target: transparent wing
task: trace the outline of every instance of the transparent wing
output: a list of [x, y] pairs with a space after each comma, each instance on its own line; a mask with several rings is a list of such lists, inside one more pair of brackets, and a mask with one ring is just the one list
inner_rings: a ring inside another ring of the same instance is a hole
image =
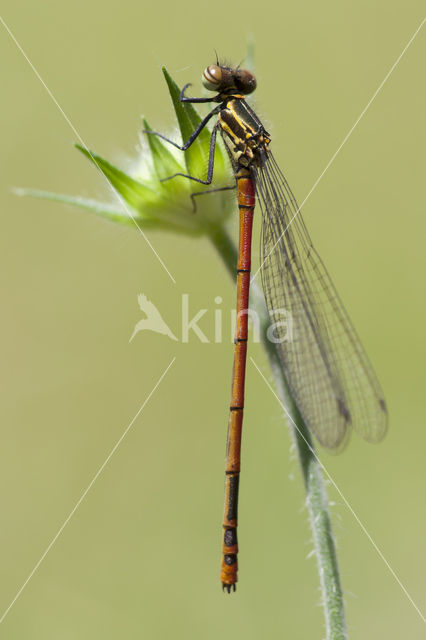
[[[305, 422], [323, 446], [332, 449], [343, 449], [352, 427], [367, 441], [378, 442], [387, 430], [387, 412], [382, 390], [366, 354], [321, 259], [313, 246], [295, 199], [287, 182], [269, 151], [260, 167], [253, 168], [257, 194], [263, 218], [261, 247], [262, 279], [266, 302], [272, 323], [276, 323], [273, 333], [289, 387]], [[287, 322], [281, 322], [284, 309]]]

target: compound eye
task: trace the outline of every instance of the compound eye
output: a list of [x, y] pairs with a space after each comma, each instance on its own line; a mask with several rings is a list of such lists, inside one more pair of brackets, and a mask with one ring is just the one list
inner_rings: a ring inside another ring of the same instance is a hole
[[248, 94], [253, 92], [256, 88], [257, 84], [255, 76], [250, 72], [246, 70], [237, 70], [235, 73], [235, 79], [236, 85], [239, 91], [244, 94]]
[[204, 71], [202, 79], [202, 82], [205, 88], [210, 91], [217, 91], [222, 81], [222, 72], [221, 68], [217, 65], [209, 65]]

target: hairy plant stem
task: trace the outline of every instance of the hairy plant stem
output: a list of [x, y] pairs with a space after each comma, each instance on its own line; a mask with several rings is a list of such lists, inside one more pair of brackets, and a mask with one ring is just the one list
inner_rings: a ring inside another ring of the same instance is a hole
[[[327, 640], [347, 640], [343, 598], [339, 574], [335, 543], [331, 524], [326, 492], [320, 463], [315, 453], [311, 435], [302, 418], [291, 395], [277, 352], [276, 345], [269, 340], [266, 333], [270, 323], [263, 297], [257, 286], [253, 283], [250, 294], [251, 306], [257, 311], [260, 321], [262, 342], [268, 356], [278, 394], [287, 415], [290, 429], [298, 455], [306, 492], [306, 500], [317, 560], [327, 635]], [[210, 236], [214, 246], [223, 260], [232, 278], [236, 278], [237, 251], [236, 246], [224, 228], [220, 228]]]

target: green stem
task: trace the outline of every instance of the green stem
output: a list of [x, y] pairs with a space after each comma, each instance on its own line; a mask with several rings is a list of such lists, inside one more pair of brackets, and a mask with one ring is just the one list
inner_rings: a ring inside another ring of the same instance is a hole
[[[335, 545], [328, 506], [327, 496], [321, 471], [321, 465], [315, 453], [311, 435], [300, 414], [292, 397], [281, 365], [276, 347], [267, 337], [266, 332], [270, 323], [262, 295], [255, 283], [251, 289], [251, 304], [259, 315], [263, 345], [267, 353], [280, 399], [289, 418], [290, 429], [296, 446], [305, 486], [308, 510], [318, 567], [327, 634], [327, 640], [347, 640], [347, 635], [344, 611], [344, 606]], [[225, 264], [233, 279], [236, 275], [237, 248], [224, 228], [215, 229], [211, 237], [212, 242]]]

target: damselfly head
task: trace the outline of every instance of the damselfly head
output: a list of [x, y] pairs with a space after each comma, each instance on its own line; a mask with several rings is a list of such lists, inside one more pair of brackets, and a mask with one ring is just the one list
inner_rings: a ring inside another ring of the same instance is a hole
[[234, 69], [219, 65], [209, 65], [204, 71], [202, 80], [204, 87], [210, 91], [215, 91], [219, 93], [229, 93], [233, 91], [237, 91], [245, 95], [254, 91], [257, 85], [256, 80], [253, 74], [247, 70], [240, 69], [238, 68]]

